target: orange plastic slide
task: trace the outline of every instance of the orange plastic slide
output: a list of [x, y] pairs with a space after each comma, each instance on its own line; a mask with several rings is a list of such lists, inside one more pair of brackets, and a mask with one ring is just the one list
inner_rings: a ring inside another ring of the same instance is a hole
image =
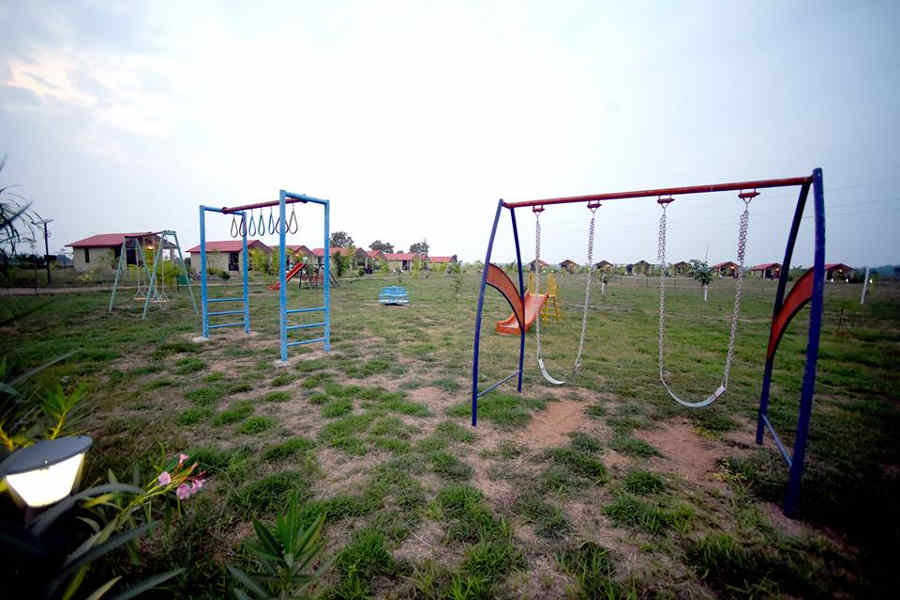
[[[286, 282], [291, 280], [294, 276], [298, 274], [305, 264], [297, 262], [286, 274], [285, 279]], [[276, 282], [274, 285], [269, 286], [270, 290], [280, 290], [280, 282]]]
[[[526, 332], [529, 330], [535, 319], [540, 312], [546, 300], [546, 294], [533, 294], [527, 292], [524, 299], [525, 311], [524, 319]], [[496, 323], [496, 332], [503, 334], [519, 334], [520, 331], [515, 312], [507, 318]]]

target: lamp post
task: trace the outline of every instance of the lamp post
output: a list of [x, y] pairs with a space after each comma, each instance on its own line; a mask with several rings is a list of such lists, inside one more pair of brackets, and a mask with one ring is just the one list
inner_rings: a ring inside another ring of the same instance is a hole
[[5, 478], [14, 497], [19, 499], [32, 509], [47, 507], [61, 500], [69, 495], [77, 482], [82, 470], [85, 454], [92, 444], [92, 438], [88, 436], [74, 436], [39, 442], [33, 445], [16, 451], [0, 464], [0, 476]]
[[45, 247], [45, 252], [44, 259], [47, 273], [48, 285], [49, 286], [51, 282], [51, 278], [50, 259], [48, 243], [48, 234], [47, 225], [54, 221], [51, 219], [44, 219], [42, 218], [36, 221], [32, 221], [32, 225], [41, 225], [43, 228]]

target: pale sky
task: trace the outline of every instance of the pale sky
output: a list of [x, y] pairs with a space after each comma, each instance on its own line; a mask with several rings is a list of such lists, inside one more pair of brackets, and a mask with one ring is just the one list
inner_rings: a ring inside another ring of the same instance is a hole
[[[497, 199], [516, 200], [804, 175], [823, 167], [827, 210], [827, 261], [854, 265], [900, 263], [900, 195], [890, 176], [899, 172], [900, 6], [895, 2], [532, 2], [253, 2], [241, 8], [212, 2], [69, 2], [0, 2], [0, 138], [8, 158], [0, 184], [16, 183], [51, 224], [51, 250], [96, 233], [176, 229], [185, 249], [199, 242], [198, 204], [222, 206], [276, 199], [279, 188], [332, 200], [332, 230], [346, 230], [361, 247], [381, 238], [402, 249], [425, 237], [434, 255], [457, 254], [466, 261], [483, 259]], [[671, 261], [708, 255], [712, 262], [734, 259], [740, 204], [734, 193], [680, 198], [669, 210]], [[657, 206], [652, 199], [614, 201], [599, 209], [594, 258], [622, 262], [656, 259]], [[796, 194], [793, 190], [767, 190], [752, 203], [747, 264], [781, 260]], [[550, 207], [542, 216], [542, 258], [586, 261], [588, 211], [582, 206]], [[321, 246], [321, 210], [302, 208], [303, 230], [290, 242]], [[534, 219], [529, 210], [518, 211], [524, 261], [534, 256]], [[498, 263], [515, 257], [506, 215], [493, 254]], [[793, 263], [811, 264], [811, 218], [805, 220]], [[229, 218], [210, 219], [207, 239], [228, 239]]]

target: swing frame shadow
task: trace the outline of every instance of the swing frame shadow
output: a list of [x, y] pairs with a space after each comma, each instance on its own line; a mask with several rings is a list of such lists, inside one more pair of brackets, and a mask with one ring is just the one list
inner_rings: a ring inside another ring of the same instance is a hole
[[[330, 306], [330, 200], [279, 190], [279, 200], [228, 207], [217, 208], [203, 205], [199, 205], [201, 262], [201, 315], [202, 339], [209, 339], [209, 329], [228, 327], [242, 327], [246, 333], [250, 334], [249, 295], [249, 283], [248, 279], [249, 259], [247, 232], [248, 227], [242, 225], [238, 229], [242, 239], [242, 296], [229, 298], [208, 298], [205, 216], [207, 212], [239, 215], [246, 224], [247, 212], [259, 208], [279, 206], [278, 232], [279, 236], [279, 284], [280, 362], [286, 363], [288, 356], [288, 347], [322, 342], [326, 352], [330, 352], [331, 317]], [[323, 299], [322, 306], [291, 309], [287, 309], [286, 276], [286, 237], [288, 226], [285, 221], [287, 204], [310, 203], [322, 205], [324, 213], [323, 233], [324, 255]], [[322, 322], [297, 325], [288, 325], [289, 314], [323, 312]], [[319, 337], [289, 341], [288, 331], [323, 327], [323, 334]], [[242, 309], [209, 312], [209, 303], [242, 302]], [[242, 320], [233, 322], [210, 324], [209, 317], [242, 313]]]
[[[495, 237], [502, 210], [508, 208], [512, 225], [519, 285], [517, 302], [524, 303], [523, 272], [515, 209], [529, 207], [536, 211], [555, 204], [592, 203], [615, 200], [656, 197], [658, 202], [672, 202], [675, 196], [733, 191], [741, 192], [770, 188], [801, 186], [782, 264], [790, 264], [809, 192], [812, 186], [814, 210], [814, 267], [796, 282], [785, 298], [789, 269], [782, 269], [775, 297], [769, 344], [758, 411], [756, 443], [762, 445], [766, 429], [770, 432], [789, 469], [789, 478], [783, 509], [788, 518], [795, 516], [807, 445], [814, 393], [824, 299], [825, 229], [824, 198], [822, 168], [815, 168], [809, 176], [642, 190], [513, 202], [498, 201], [488, 242], [479, 292], [475, 321], [471, 394], [473, 427], [477, 425], [478, 398], [517, 376], [517, 392], [522, 392], [525, 332], [520, 326], [518, 370], [479, 392], [478, 383], [480, 336], [484, 297]], [[768, 419], [768, 409], [772, 373], [778, 342], [792, 319], [806, 303], [811, 303], [806, 358], [793, 454], [790, 455]], [[506, 298], [512, 305], [514, 299]]]

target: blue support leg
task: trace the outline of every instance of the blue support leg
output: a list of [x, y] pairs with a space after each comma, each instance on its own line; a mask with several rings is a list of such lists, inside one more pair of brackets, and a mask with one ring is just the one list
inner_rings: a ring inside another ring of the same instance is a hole
[[202, 337], [209, 338], [208, 301], [207, 276], [207, 257], [205, 233], [205, 206], [199, 206], [200, 224], [201, 272], [201, 287], [202, 329]]
[[[789, 267], [804, 212], [809, 190], [809, 184], [803, 184], [798, 198], [787, 242], [774, 303], [772, 320], [774, 324], [782, 308], [789, 275]], [[766, 363], [760, 399], [756, 437], [757, 444], [761, 445], [763, 441], [770, 391], [771, 378], [774, 360], [774, 356], [768, 358]]]
[[[249, 287], [248, 282], [249, 260], [247, 233], [247, 227], [243, 227], [242, 230], [242, 270], [243, 290], [244, 312], [244, 329], [245, 333], [249, 334], [251, 329], [250, 325], [249, 304]], [[242, 212], [241, 215], [246, 224], [246, 214]]]
[[323, 242], [325, 256], [323, 257], [325, 267], [323, 283], [323, 306], [325, 307], [324, 318], [324, 348], [326, 352], [330, 352], [331, 317], [330, 304], [330, 207], [330, 203], [327, 199], [324, 204], [324, 244]]
[[503, 205], [503, 201], [499, 199], [490, 235], [484, 263], [479, 293], [475, 322], [475, 328], [473, 358], [472, 381], [472, 427], [477, 426], [478, 373], [480, 337], [481, 322], [483, 309], [484, 296], [488, 271], [492, 252], [492, 248], [501, 212]]
[[799, 416], [784, 512], [789, 517], [794, 516], [803, 471], [815, 386], [815, 380], [824, 305], [825, 223], [822, 170], [817, 168], [813, 172], [813, 194], [815, 214], [815, 239], [813, 287], [807, 349]]
[[[522, 268], [519, 239], [514, 208], [509, 208], [512, 224], [516, 253], [518, 275], [519, 291], [521, 306], [525, 307], [524, 296], [525, 291]], [[521, 393], [522, 389], [525, 340], [525, 329], [524, 324], [520, 328], [520, 348], [518, 368], [518, 372], [517, 391]], [[536, 318], [541, 318], [539, 313]]]
[[279, 314], [280, 336], [280, 351], [281, 361], [287, 361], [288, 352], [287, 337], [287, 320], [286, 273], [286, 229], [287, 231], [286, 216], [285, 191], [281, 190], [279, 194], [279, 283]]

